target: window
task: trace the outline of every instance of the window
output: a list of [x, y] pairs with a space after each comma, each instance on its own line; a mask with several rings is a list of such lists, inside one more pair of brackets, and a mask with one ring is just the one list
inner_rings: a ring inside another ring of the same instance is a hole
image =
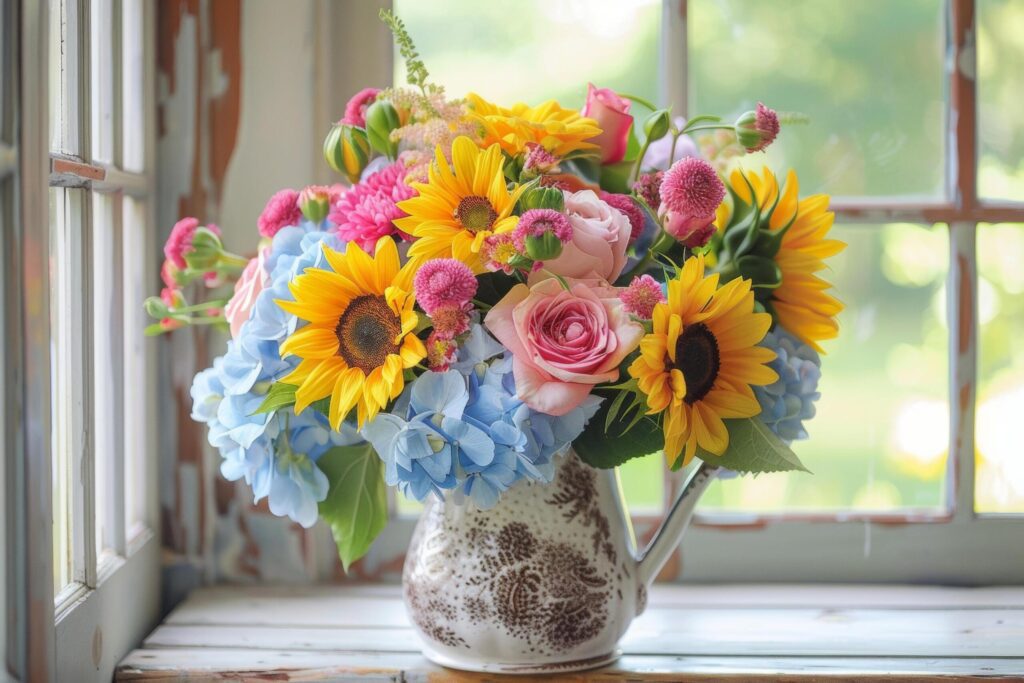
[[[898, 3], [805, 0], [783, 3], [737, 0], [576, 2], [565, 0], [489, 5], [456, 0], [427, 4], [396, 0], [394, 7], [412, 33], [434, 80], [456, 95], [475, 88], [493, 100], [536, 102], [552, 96], [570, 106], [581, 104], [586, 81], [672, 105], [675, 111], [735, 116], [762, 100], [775, 108], [804, 115], [808, 125], [792, 125], [765, 154], [746, 157], [743, 163], [798, 171], [802, 194], [833, 194], [837, 236], [850, 245], [832, 264], [837, 295], [846, 302], [840, 338], [827, 346], [818, 417], [810, 423], [811, 439], [795, 447], [815, 475], [783, 474], [717, 481], [701, 501], [695, 526], [682, 544], [687, 580], [917, 580], [973, 582], [1019, 580], [1024, 554], [1012, 535], [1024, 533], [1024, 489], [1018, 428], [1011, 417], [1024, 411], [1024, 358], [1014, 342], [1024, 330], [1024, 283], [1017, 272], [1024, 259], [1024, 208], [1018, 148], [1024, 141], [1012, 99], [1019, 91], [1022, 53], [1011, 27], [1024, 20], [1024, 7], [1009, 0], [910, 0]], [[682, 476], [665, 472], [659, 454], [628, 462], [619, 473], [641, 537], [656, 525]], [[416, 508], [398, 500], [400, 516]], [[397, 59], [395, 82], [405, 77]]]
[[[5, 243], [23, 247], [5, 260], [4, 282], [17, 309], [5, 311], [5, 351], [22, 358], [14, 381], [5, 390], [5, 406], [12, 392], [23, 406], [16, 426], [5, 412], [6, 441], [19, 456], [7, 469], [8, 511], [13, 507], [15, 556], [26, 560], [10, 568], [7, 596], [27, 596], [14, 606], [17, 630], [7, 641], [24, 679], [80, 680], [109, 677], [117, 662], [157, 619], [159, 552], [155, 528], [151, 360], [143, 342], [142, 299], [155, 275], [152, 157], [153, 101], [153, 7], [142, 0], [52, 0], [47, 3], [4, 3], [0, 58], [7, 60], [9, 44], [20, 50], [21, 89], [11, 88], [5, 74], [3, 94], [20, 93], [22, 102], [0, 101], [0, 140], [6, 141], [8, 113], [18, 105], [20, 224], [3, 214], [13, 205], [5, 199], [0, 211]], [[10, 169], [0, 162], [0, 182]]]

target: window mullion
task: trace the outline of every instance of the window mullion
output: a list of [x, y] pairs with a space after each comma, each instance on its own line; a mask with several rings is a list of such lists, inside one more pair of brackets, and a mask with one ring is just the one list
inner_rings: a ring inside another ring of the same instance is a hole
[[976, 223], [950, 223], [950, 265], [947, 284], [947, 302], [949, 337], [950, 383], [950, 460], [948, 489], [956, 521], [974, 518], [975, 476], [975, 450], [974, 437], [975, 403], [977, 388], [977, 302]]

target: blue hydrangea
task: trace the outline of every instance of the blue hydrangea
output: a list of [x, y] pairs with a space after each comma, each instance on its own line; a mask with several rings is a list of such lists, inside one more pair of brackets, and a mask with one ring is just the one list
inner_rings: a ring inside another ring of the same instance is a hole
[[517, 398], [509, 355], [476, 323], [462, 346], [452, 370], [441, 373], [429, 371], [414, 381], [397, 403], [393, 413], [379, 415], [361, 430], [384, 462], [386, 483], [399, 487], [408, 497], [420, 500], [432, 492], [441, 498], [449, 490], [456, 502], [469, 497], [480, 509], [489, 509], [498, 502], [500, 495], [521, 479], [549, 482], [554, 475], [554, 458], [574, 440], [597, 409], [601, 400], [593, 396], [565, 416], [553, 417], [532, 410]]
[[762, 408], [761, 418], [768, 427], [787, 443], [809, 437], [802, 422], [815, 416], [815, 402], [821, 396], [817, 389], [820, 376], [820, 358], [817, 352], [777, 325], [774, 330], [766, 335], [761, 345], [774, 350], [778, 357], [769, 365], [780, 376], [777, 382], [767, 386], [754, 388], [755, 394]]
[[341, 250], [345, 244], [336, 236], [305, 220], [302, 225], [283, 228], [275, 235], [267, 261], [270, 283], [260, 294], [237, 339], [228, 342], [226, 355], [216, 359], [211, 367], [197, 374], [192, 384], [193, 419], [208, 424], [208, 441], [222, 453], [221, 472], [229, 480], [244, 480], [252, 489], [255, 502], [267, 497], [272, 513], [288, 517], [308, 528], [317, 520], [317, 504], [327, 496], [328, 481], [315, 462], [332, 447], [353, 444], [361, 439], [346, 425], [340, 433], [331, 430], [327, 418], [310, 408], [297, 416], [290, 408], [269, 413], [256, 413], [272, 383], [293, 370], [297, 360], [280, 358], [279, 344], [294, 331], [299, 321], [275, 304], [275, 299], [293, 300], [287, 283], [310, 266], [324, 266], [323, 244]]

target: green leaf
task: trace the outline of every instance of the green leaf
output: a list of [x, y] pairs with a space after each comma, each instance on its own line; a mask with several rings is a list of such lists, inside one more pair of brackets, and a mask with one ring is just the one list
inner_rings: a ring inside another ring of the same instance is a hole
[[259, 414], [272, 412], [289, 406], [294, 405], [297, 386], [278, 382], [271, 386], [264, 400], [254, 414]]
[[515, 278], [499, 271], [498, 272], [486, 273], [478, 276], [478, 290], [475, 298], [480, 301], [490, 306], [497, 304], [518, 282]]
[[759, 419], [758, 417], [741, 419], [728, 419], [724, 421], [729, 431], [729, 446], [720, 457], [698, 448], [697, 456], [706, 462], [739, 472], [752, 474], [789, 471], [799, 471], [810, 472], [791, 449]]
[[[606, 398], [596, 414], [590, 420], [582, 433], [573, 444], [574, 449], [584, 462], [596, 468], [605, 469], [616, 467], [631, 459], [644, 456], [662, 450], [664, 441], [661, 425], [651, 417], [643, 416], [630, 430], [629, 425], [636, 418], [635, 411], [628, 408], [619, 411], [609, 419], [609, 414], [615, 402]], [[641, 416], [644, 407], [640, 406]]]
[[600, 186], [605, 190], [612, 193], [627, 194], [631, 192], [630, 179], [634, 166], [634, 161], [623, 161], [613, 164], [602, 165], [600, 168]]
[[368, 551], [373, 541], [387, 524], [387, 503], [382, 469], [383, 464], [369, 443], [331, 449], [318, 460], [317, 464], [331, 483], [326, 499], [318, 505], [320, 516], [330, 525], [345, 571]]

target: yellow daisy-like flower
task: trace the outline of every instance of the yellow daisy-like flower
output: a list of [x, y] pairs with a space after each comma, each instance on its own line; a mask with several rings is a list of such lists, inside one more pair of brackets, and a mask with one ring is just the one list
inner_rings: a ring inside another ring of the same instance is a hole
[[411, 183], [412, 187], [418, 190], [418, 195], [396, 205], [409, 215], [394, 221], [398, 228], [417, 238], [408, 251], [410, 260], [418, 265], [432, 258], [454, 258], [466, 264], [477, 274], [485, 272], [484, 260], [480, 253], [485, 238], [493, 234], [513, 231], [519, 219], [511, 213], [524, 188], [520, 186], [509, 192], [503, 170], [504, 160], [499, 146], [495, 144], [482, 151], [469, 137], [459, 136], [452, 145], [452, 165], [448, 162], [439, 146], [436, 151], [434, 163], [430, 166], [427, 183]]
[[279, 307], [310, 323], [296, 331], [280, 345], [281, 357], [292, 354], [302, 359], [294, 371], [280, 380], [284, 383], [297, 385], [295, 411], [299, 414], [314, 401], [330, 396], [329, 421], [335, 430], [355, 406], [360, 429], [404, 389], [403, 370], [417, 364], [427, 355], [423, 343], [413, 334], [418, 322], [412, 291], [413, 265], [409, 263], [400, 268], [398, 253], [393, 239], [383, 238], [377, 243], [374, 257], [369, 256], [354, 243], [349, 243], [344, 253], [337, 252], [324, 245], [324, 253], [332, 270], [309, 268], [288, 285], [296, 301], [277, 300]]
[[510, 108], [505, 108], [489, 102], [471, 92], [467, 97], [470, 106], [467, 118], [479, 124], [484, 132], [484, 145], [498, 143], [506, 153], [515, 156], [526, 150], [527, 143], [537, 143], [556, 156], [564, 157], [574, 151], [596, 149], [597, 145], [586, 141], [597, 136], [602, 132], [596, 121], [581, 115], [578, 111], [562, 108], [554, 99], [533, 107], [519, 103]]
[[699, 448], [716, 455], [724, 454], [729, 442], [729, 435], [723, 419], [753, 417], [762, 411], [750, 385], [766, 385], [778, 380], [777, 374], [765, 365], [775, 358], [774, 351], [757, 345], [763, 338], [772, 323], [770, 314], [753, 312], [754, 299], [749, 280], [737, 278], [718, 288], [718, 274], [704, 276], [704, 259], [699, 255], [687, 260], [678, 277], [668, 283], [667, 302], [658, 304], [653, 311], [653, 331], [640, 341], [641, 355], [630, 365], [629, 372], [647, 396], [648, 414], [664, 413], [665, 456], [670, 466], [674, 466], [683, 454], [682, 464], [689, 464]]
[[[825, 353], [817, 342], [838, 336], [838, 323], [834, 317], [843, 310], [843, 304], [827, 292], [832, 285], [815, 274], [825, 268], [825, 259], [842, 251], [846, 245], [843, 241], [826, 238], [834, 222], [834, 213], [828, 210], [830, 197], [821, 194], [798, 199], [799, 183], [795, 173], [791, 169], [781, 190], [774, 174], [766, 167], [760, 175], [734, 170], [730, 177], [730, 183], [737, 199], [749, 205], [756, 201], [762, 212], [767, 214], [767, 228], [774, 232], [787, 228], [775, 259], [782, 273], [781, 285], [772, 291], [768, 303], [781, 326], [820, 353]], [[719, 213], [718, 226], [727, 224], [729, 216]]]

